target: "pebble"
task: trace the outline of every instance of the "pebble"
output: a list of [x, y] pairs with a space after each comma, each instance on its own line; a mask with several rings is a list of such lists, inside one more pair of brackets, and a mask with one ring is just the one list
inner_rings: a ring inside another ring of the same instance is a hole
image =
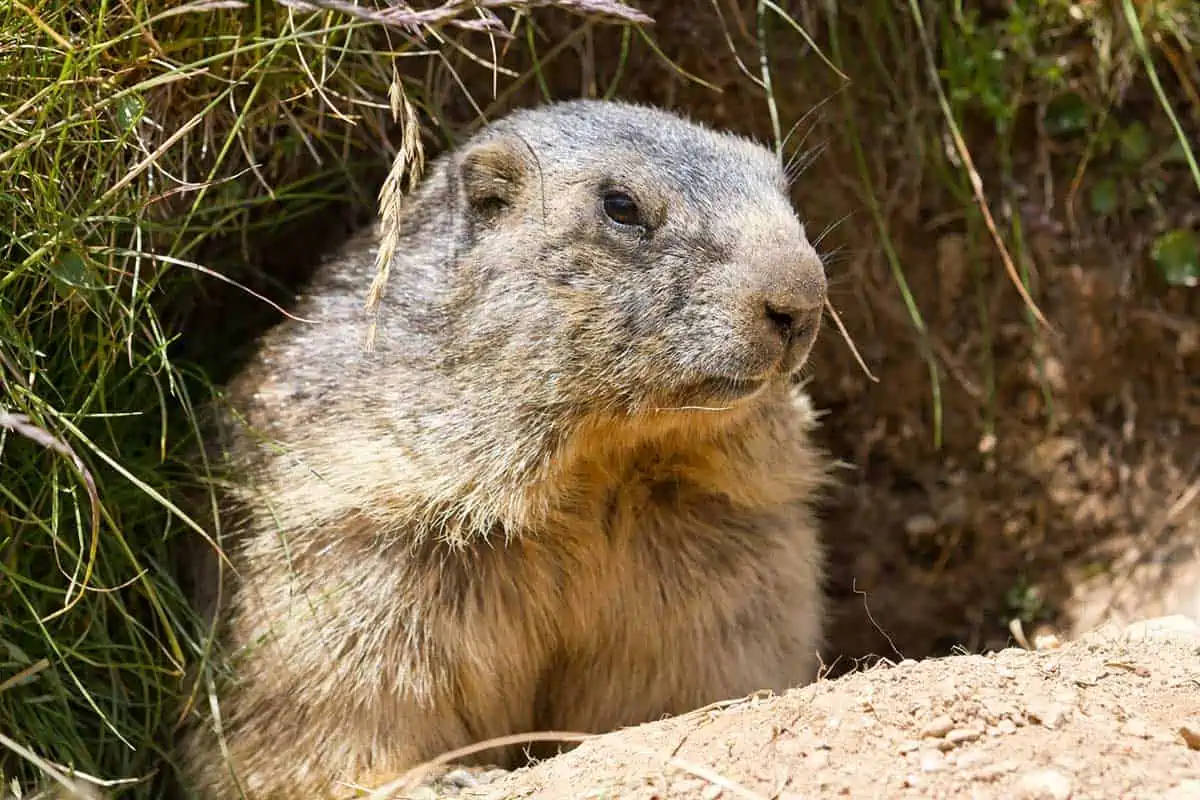
[[936, 751], [929, 751], [922, 755], [920, 763], [921, 771], [927, 773], [937, 772], [946, 768], [945, 759], [941, 753]]
[[1179, 729], [1180, 735], [1189, 748], [1193, 750], [1200, 750], [1200, 717], [1186, 721]]
[[983, 781], [994, 781], [1017, 769], [1018, 764], [1011, 761], [1005, 761], [981, 767], [976, 773], [976, 779]]
[[1125, 735], [1144, 739], [1150, 737], [1150, 732], [1146, 724], [1143, 720], [1135, 718], [1131, 718], [1121, 727], [1121, 732]]
[[1019, 778], [1015, 786], [1015, 796], [1023, 800], [1068, 800], [1072, 793], [1072, 787], [1070, 779], [1062, 773], [1051, 769], [1043, 769], [1026, 773]]
[[476, 776], [466, 769], [459, 768], [446, 773], [441, 777], [440, 782], [459, 788], [468, 788], [478, 785], [478, 780]]
[[[1020, 716], [1020, 712], [1012, 703], [996, 698], [982, 700], [982, 715], [986, 722], [994, 724], [1001, 719], [1011, 719]], [[1011, 672], [1006, 680], [1011, 680], [1013, 676]], [[1003, 677], [1005, 676], [997, 670], [997, 675]]]
[[1143, 640], [1174, 641], [1184, 644], [1200, 644], [1200, 623], [1184, 615], [1173, 615], [1136, 622], [1126, 627], [1125, 634], [1128, 640]]
[[1064, 706], [1058, 703], [1037, 703], [1027, 706], [1026, 715], [1032, 720], [1049, 729], [1057, 728], [1065, 719], [1069, 710]]
[[1034, 632], [1032, 639], [1035, 650], [1042, 651], [1057, 649], [1061, 648], [1063, 643], [1061, 637], [1054, 631], [1048, 628], [1040, 628]]
[[1200, 796], [1200, 780], [1186, 780], [1169, 789], [1163, 796], [1165, 800], [1197, 800]]
[[938, 515], [940, 523], [946, 525], [961, 525], [969, 522], [970, 512], [970, 508], [967, 499], [960, 495], [955, 497], [942, 506]]
[[954, 721], [947, 715], [940, 715], [932, 720], [922, 729], [921, 734], [922, 738], [942, 738], [954, 729]]
[[953, 744], [960, 744], [966, 742], [974, 741], [980, 738], [980, 732], [976, 730], [966, 729], [956, 729], [951, 731], [946, 735], [946, 739]]
[[934, 517], [928, 514], [916, 514], [905, 521], [905, 529], [908, 534], [915, 537], [921, 537], [930, 535], [938, 529], [938, 522]]
[[717, 800], [723, 795], [723, 787], [715, 784], [710, 784], [702, 793], [701, 797], [705, 800]]

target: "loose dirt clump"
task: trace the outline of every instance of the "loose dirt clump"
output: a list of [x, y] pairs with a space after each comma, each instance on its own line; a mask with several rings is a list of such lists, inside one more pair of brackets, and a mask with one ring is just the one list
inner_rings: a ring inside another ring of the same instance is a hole
[[487, 781], [461, 790], [460, 796], [478, 798], [785, 798], [841, 796], [864, 797], [1012, 797], [1021, 798], [1200, 797], [1200, 626], [1183, 617], [1168, 617], [1119, 628], [1109, 626], [1055, 649], [1035, 652], [1011, 648], [982, 655], [959, 655], [922, 661], [878, 662], [869, 668], [773, 697], [755, 697], [590, 739], [571, 751], [509, 774], [485, 773]]

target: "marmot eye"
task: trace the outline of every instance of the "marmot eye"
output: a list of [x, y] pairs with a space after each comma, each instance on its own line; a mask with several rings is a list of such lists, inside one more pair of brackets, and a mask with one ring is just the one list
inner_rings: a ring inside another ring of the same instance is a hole
[[618, 191], [605, 192], [603, 199], [603, 206], [605, 214], [613, 221], [623, 226], [638, 226], [642, 224], [638, 207], [636, 203], [628, 194]]

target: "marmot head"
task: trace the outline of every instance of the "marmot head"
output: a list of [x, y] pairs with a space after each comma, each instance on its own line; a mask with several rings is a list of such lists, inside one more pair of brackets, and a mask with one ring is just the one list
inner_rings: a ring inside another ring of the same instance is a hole
[[[775, 153], [749, 140], [711, 130], [661, 110], [604, 101], [574, 101], [515, 112], [491, 125], [439, 161], [432, 187], [416, 196], [402, 243], [425, 251], [407, 268], [402, 251], [393, 274], [403, 283], [406, 268], [413, 283], [393, 297], [415, 296], [413, 324], [446, 331], [437, 350], [441, 370], [456, 371], [465, 381], [512, 388], [523, 405], [630, 414], [653, 408], [728, 407], [751, 402], [768, 387], [786, 383], [805, 362], [817, 334], [826, 292], [824, 268], [789, 200], [787, 175]], [[436, 253], [419, 242], [433, 224], [443, 224]]]

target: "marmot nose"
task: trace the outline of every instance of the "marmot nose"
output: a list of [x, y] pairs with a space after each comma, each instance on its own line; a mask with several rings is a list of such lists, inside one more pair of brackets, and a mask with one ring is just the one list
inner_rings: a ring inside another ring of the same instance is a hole
[[763, 307], [767, 326], [784, 344], [796, 342], [811, 336], [820, 317], [822, 306], [782, 297], [770, 297], [765, 299]]
[[826, 299], [827, 283], [823, 264], [819, 256], [803, 237], [773, 228], [767, 232], [759, 231], [746, 247], [747, 257], [737, 279], [742, 280], [741, 312], [744, 325], [761, 357], [770, 359], [791, 358], [790, 354], [806, 351], [815, 338]]

